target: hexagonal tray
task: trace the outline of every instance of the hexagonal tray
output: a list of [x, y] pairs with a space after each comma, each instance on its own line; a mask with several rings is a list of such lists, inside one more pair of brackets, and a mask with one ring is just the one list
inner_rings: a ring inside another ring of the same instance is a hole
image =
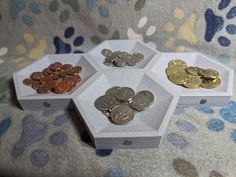
[[[219, 107], [226, 105], [232, 95], [233, 85], [233, 74], [234, 76], [233, 70], [225, 66], [220, 63], [209, 58], [199, 53], [163, 53], [161, 57], [156, 57], [148, 64], [147, 69], [151, 71], [156, 77], [160, 77], [167, 85], [170, 88], [176, 92], [180, 97], [178, 104], [178, 106], [196, 106], [203, 105]], [[222, 81], [220, 86], [216, 88], [212, 89], [206, 89], [202, 88], [198, 89], [189, 89], [182, 86], [176, 85], [169, 81], [165, 71], [168, 65], [169, 60], [176, 59], [184, 60], [188, 66], [198, 66], [204, 68], [211, 68], [216, 70], [219, 72], [221, 81]]]
[[123, 51], [127, 52], [131, 54], [135, 52], [139, 52], [143, 54], [144, 56], [144, 60], [140, 61], [137, 65], [130, 67], [132, 66], [129, 66], [121, 67], [121, 69], [140, 68], [144, 68], [154, 55], [160, 55], [160, 53], [156, 50], [151, 48], [146, 44], [140, 41], [134, 40], [108, 40], [101, 43], [87, 53], [88, 57], [89, 57], [94, 61], [103, 69], [110, 69], [114, 67], [110, 67], [103, 64], [103, 62], [105, 59], [105, 58], [101, 53], [102, 50], [105, 49], [109, 49], [113, 51]]
[[[70, 108], [70, 105], [72, 97], [72, 93], [76, 90], [83, 86], [84, 83], [98, 71], [95, 65], [87, 59], [85, 55], [81, 54], [69, 54], [71, 55], [62, 54], [60, 55], [47, 55], [41, 59], [29, 65], [15, 73], [13, 75], [14, 82], [17, 98], [21, 106], [25, 110], [41, 110], [47, 107], [55, 108], [60, 109], [66, 109]], [[63, 63], [81, 66], [82, 70], [80, 74], [81, 80], [80, 84], [76, 86], [73, 90], [67, 93], [63, 94], [57, 94], [53, 93], [45, 94], [39, 94], [33, 89], [23, 84], [23, 80], [31, 75], [32, 72], [38, 71], [42, 71], [46, 67], [48, 67], [51, 63], [58, 62], [56, 61]]]
[[[139, 70], [127, 69], [128, 70], [116, 69], [112, 70], [106, 70], [93, 82], [86, 84], [86, 89], [81, 90], [78, 95], [74, 94], [73, 100], [79, 113], [83, 119], [89, 131], [96, 148], [102, 149], [107, 148], [135, 148], [154, 147], [158, 147], [161, 141], [161, 139], [164, 133], [169, 120], [175, 109], [179, 97], [162, 85], [161, 81], [150, 77], [146, 73]], [[140, 112], [136, 112], [133, 121], [126, 125], [118, 125], [114, 124], [97, 109], [95, 108], [94, 103], [97, 98], [105, 94], [105, 91], [114, 86], [125, 86], [133, 88], [137, 92], [143, 90], [149, 90], [154, 94], [155, 98], [154, 103], [146, 110]]]

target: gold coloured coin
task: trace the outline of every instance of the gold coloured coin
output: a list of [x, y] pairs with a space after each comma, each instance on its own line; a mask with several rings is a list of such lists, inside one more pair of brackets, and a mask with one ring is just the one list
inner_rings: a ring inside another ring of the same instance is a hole
[[195, 67], [189, 66], [191, 67], [187, 67], [185, 70], [187, 73], [195, 76], [198, 76], [198, 69]]
[[216, 70], [212, 69], [203, 69], [205, 70], [200, 70], [199, 73], [199, 75], [203, 76], [205, 78], [214, 79], [220, 76], [219, 75], [219, 74]]
[[212, 79], [205, 79], [207, 78], [203, 79], [201, 86], [204, 88], [208, 89], [212, 89], [218, 87], [221, 83], [221, 82], [220, 78]]
[[187, 82], [188, 78], [188, 74], [184, 71], [178, 71], [174, 73], [169, 75], [169, 80], [175, 84], [179, 85], [184, 84]]
[[172, 60], [168, 63], [168, 67], [175, 65], [183, 65], [187, 67], [187, 66], [186, 62], [180, 59], [175, 59], [173, 60]]
[[177, 65], [173, 65], [169, 67], [166, 69], [166, 73], [168, 76], [175, 73], [179, 71], [184, 71], [186, 67], [185, 65], [181, 65], [175, 64]]
[[198, 88], [199, 88], [202, 82], [202, 79], [200, 77], [192, 75], [188, 75], [188, 81], [187, 79], [186, 83], [183, 84], [185, 87], [193, 89]]

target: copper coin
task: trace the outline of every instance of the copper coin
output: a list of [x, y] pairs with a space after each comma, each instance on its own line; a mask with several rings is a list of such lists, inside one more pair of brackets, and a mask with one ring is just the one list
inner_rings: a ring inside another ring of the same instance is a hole
[[37, 90], [37, 89], [41, 87], [41, 86], [40, 82], [36, 81], [35, 80], [32, 84], [32, 88]]
[[53, 78], [51, 76], [47, 75], [44, 76], [44, 77], [40, 79], [41, 84], [42, 83], [44, 83], [48, 80], [51, 80]]
[[70, 64], [64, 64], [61, 66], [61, 70], [66, 71], [68, 71], [72, 69], [74, 67]]
[[29, 78], [27, 78], [23, 80], [23, 84], [28, 85], [26, 86], [31, 86], [33, 82], [33, 80]]
[[58, 62], [56, 62], [52, 64], [48, 67], [53, 71], [59, 71], [62, 65], [62, 63]]
[[55, 93], [62, 94], [67, 92], [70, 88], [70, 87], [67, 82], [63, 81], [59, 83], [55, 88]]
[[44, 78], [44, 76], [43, 72], [33, 72], [30, 76], [31, 79], [36, 80], [40, 80], [43, 76]]
[[57, 74], [55, 74], [51, 77], [55, 80], [61, 79], [59, 78], [61, 77]]
[[60, 71], [58, 75], [61, 77], [66, 77], [67, 73], [67, 72], [63, 70], [61, 71]]
[[82, 67], [80, 66], [75, 66], [74, 69], [76, 72], [76, 73], [80, 73], [82, 69]]
[[46, 94], [50, 92], [50, 90], [46, 87], [42, 86], [38, 88], [37, 93], [42, 94]]

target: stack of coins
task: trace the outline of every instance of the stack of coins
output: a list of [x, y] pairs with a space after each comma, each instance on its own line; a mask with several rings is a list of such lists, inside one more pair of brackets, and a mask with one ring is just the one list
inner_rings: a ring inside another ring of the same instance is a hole
[[128, 87], [124, 87], [114, 86], [106, 91], [105, 95], [98, 97], [94, 103], [94, 104], [97, 109], [101, 110], [103, 114], [107, 117], [111, 119], [112, 122], [119, 125], [123, 125], [126, 124], [132, 120], [133, 120], [134, 116], [134, 111], [141, 111], [147, 108], [152, 104], [154, 100], [154, 96], [152, 92], [144, 90], [139, 92], [135, 94], [134, 90], [133, 89]]
[[74, 67], [70, 64], [63, 64], [59, 62], [55, 62], [48, 67], [43, 70], [44, 71], [34, 72], [32, 73], [29, 78], [24, 79], [23, 82], [25, 85], [30, 86], [37, 91], [37, 93], [41, 94], [45, 94], [51, 92], [59, 94], [62, 94], [71, 91], [81, 80], [79, 73], [81, 72], [82, 68], [79, 66], [74, 66]]
[[111, 50], [107, 49], [103, 49], [101, 52], [104, 57], [105, 55], [105, 62], [104, 60], [103, 64], [110, 67], [114, 66], [119, 67], [123, 67], [128, 65], [129, 66], [133, 66], [135, 65], [144, 59], [144, 55], [140, 53], [136, 53], [130, 54], [126, 52], [118, 51], [112, 52]]
[[208, 68], [206, 69], [198, 67], [188, 66], [187, 65], [184, 61], [179, 59], [174, 59], [176, 60], [171, 60], [168, 64], [168, 68], [166, 69], [166, 73], [168, 77], [169, 80], [173, 83], [177, 85], [181, 85], [187, 88], [193, 89], [197, 88], [201, 88], [212, 89], [218, 87], [221, 83], [221, 81], [219, 77], [219, 73], [216, 70]]

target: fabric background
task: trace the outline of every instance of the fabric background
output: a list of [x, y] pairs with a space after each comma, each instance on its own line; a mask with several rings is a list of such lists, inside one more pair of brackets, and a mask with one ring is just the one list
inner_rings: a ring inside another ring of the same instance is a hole
[[[236, 17], [236, 0], [190, 0], [186, 1], [176, 0], [75, 0], [0, 0], [0, 151], [0, 176], [11, 177], [17, 176], [24, 177], [40, 176], [49, 177], [62, 177], [66, 176], [75, 177], [165, 177], [181, 176], [188, 177], [235, 177], [236, 155], [236, 96], [234, 83], [234, 94], [231, 101], [223, 108], [198, 107], [178, 108], [172, 117], [161, 147], [157, 149], [116, 149], [96, 150], [92, 146], [84, 127], [74, 112], [65, 112], [58, 110], [48, 110], [35, 112], [23, 111], [16, 106], [16, 100], [12, 83], [12, 73], [49, 53], [77, 53], [86, 52], [105, 39], [140, 39], [161, 52], [199, 51], [220, 62], [230, 67], [236, 71], [235, 49], [236, 39]], [[70, 33], [69, 37], [65, 37], [64, 32]]]

